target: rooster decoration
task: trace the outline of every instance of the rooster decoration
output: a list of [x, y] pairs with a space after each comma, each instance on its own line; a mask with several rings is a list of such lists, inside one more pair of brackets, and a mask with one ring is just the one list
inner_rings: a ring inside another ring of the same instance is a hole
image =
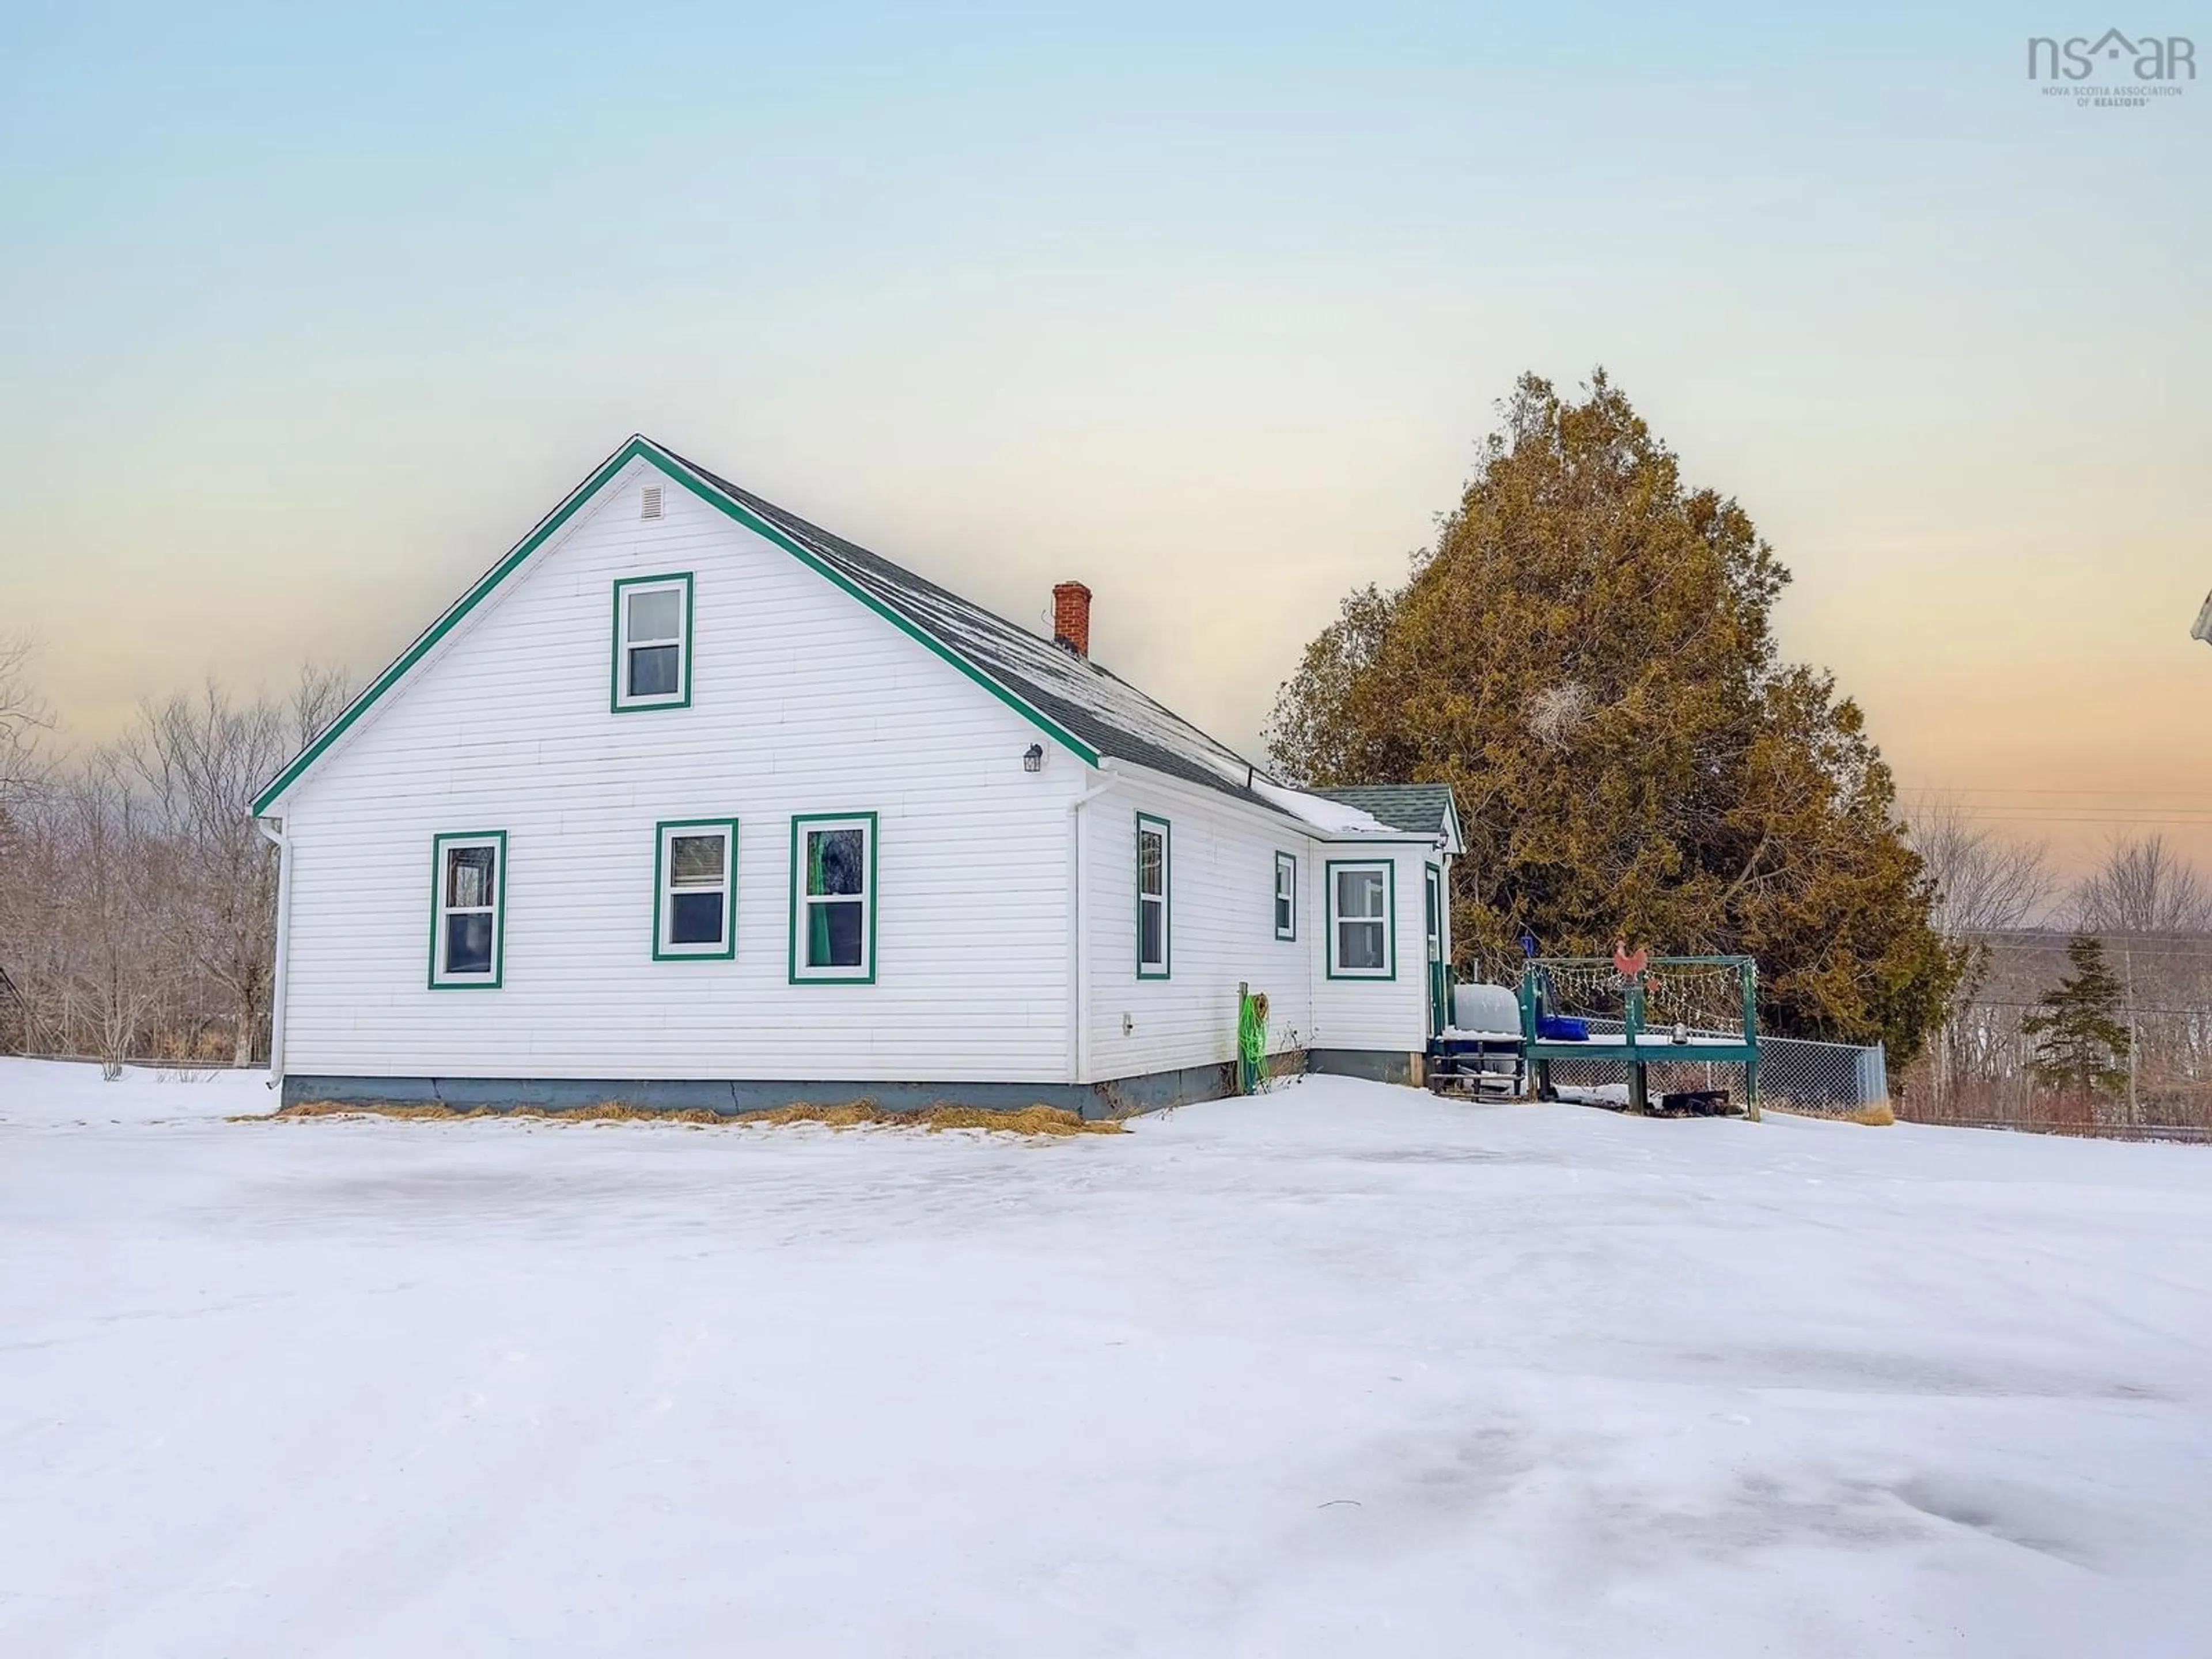
[[1639, 945], [1633, 953], [1630, 952], [1624, 940], [1617, 939], [1613, 951], [1613, 963], [1625, 982], [1633, 982], [1644, 972], [1649, 962], [1648, 948]]

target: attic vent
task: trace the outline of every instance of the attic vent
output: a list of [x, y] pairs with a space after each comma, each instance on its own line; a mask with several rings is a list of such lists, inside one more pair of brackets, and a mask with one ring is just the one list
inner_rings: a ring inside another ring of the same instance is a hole
[[658, 520], [662, 517], [663, 507], [662, 486], [656, 484], [645, 485], [641, 491], [641, 520]]

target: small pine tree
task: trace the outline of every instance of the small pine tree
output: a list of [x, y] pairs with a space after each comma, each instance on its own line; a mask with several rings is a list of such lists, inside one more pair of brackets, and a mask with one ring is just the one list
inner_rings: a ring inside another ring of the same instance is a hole
[[2068, 944], [2068, 956], [2072, 972], [2043, 998], [2045, 1008], [2021, 1021], [2022, 1032], [2037, 1039], [2031, 1066], [2039, 1081], [2061, 1091], [2093, 1096], [2118, 1094], [2125, 1089], [2131, 1033], [2118, 1018], [2123, 1000], [2122, 985], [2108, 969], [2100, 940], [2088, 934], [2075, 934]]

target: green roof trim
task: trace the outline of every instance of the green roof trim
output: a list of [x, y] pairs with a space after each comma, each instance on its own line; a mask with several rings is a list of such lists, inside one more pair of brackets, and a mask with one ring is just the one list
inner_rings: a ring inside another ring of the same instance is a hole
[[861, 587], [802, 544], [647, 441], [638, 437], [623, 453], [636, 452], [711, 506], [790, 553], [852, 598], [947, 662], [1017, 713], [1095, 768], [1100, 752], [994, 679], [944, 641]]
[[354, 724], [562, 526], [605, 484], [634, 460], [643, 459], [713, 507], [788, 553], [950, 665], [1091, 766], [1098, 765], [1099, 752], [993, 678], [941, 640], [849, 580], [798, 542], [641, 434], [634, 437], [599, 467], [406, 649], [255, 798], [252, 811], [261, 815], [302, 776]]

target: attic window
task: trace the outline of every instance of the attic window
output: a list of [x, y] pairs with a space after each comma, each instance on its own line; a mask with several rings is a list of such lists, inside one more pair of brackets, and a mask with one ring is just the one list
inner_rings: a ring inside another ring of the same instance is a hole
[[612, 709], [617, 713], [653, 708], [688, 707], [690, 700], [691, 628], [694, 579], [690, 572], [617, 580], [614, 585]]
[[642, 488], [641, 500], [641, 519], [646, 520], [659, 520], [663, 513], [663, 487], [659, 484], [648, 484]]

